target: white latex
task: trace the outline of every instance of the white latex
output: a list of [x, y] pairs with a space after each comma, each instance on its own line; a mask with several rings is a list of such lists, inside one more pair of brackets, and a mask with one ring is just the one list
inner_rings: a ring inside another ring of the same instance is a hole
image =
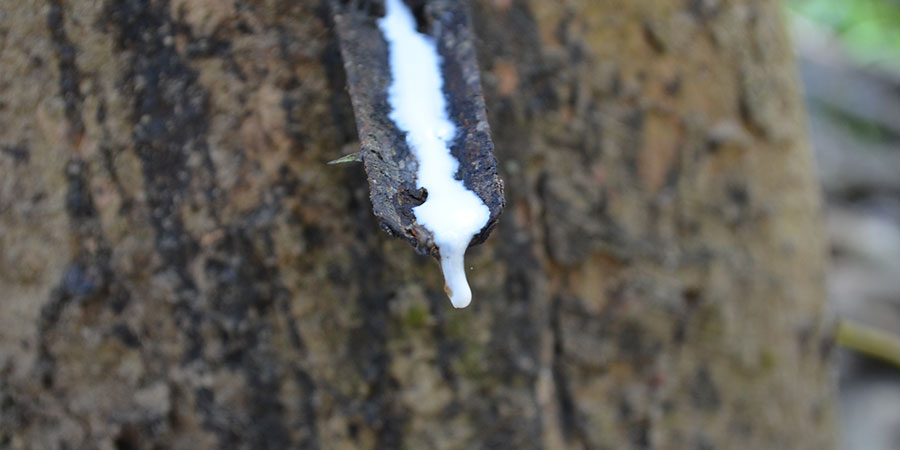
[[454, 307], [463, 308], [470, 304], [472, 296], [465, 274], [464, 254], [471, 240], [487, 223], [490, 213], [488, 208], [475, 193], [467, 189], [461, 181], [454, 178], [460, 163], [450, 154], [450, 144], [456, 133], [456, 128], [448, 116], [442, 89], [441, 62], [433, 39], [417, 32], [415, 20], [408, 7], [400, 0], [386, 0], [386, 17], [379, 19], [378, 24], [388, 44], [392, 81], [388, 91], [388, 101], [392, 109], [390, 117], [402, 131], [406, 132], [406, 140], [418, 160], [417, 185], [427, 190], [427, 199], [423, 204], [413, 209], [417, 221], [433, 234], [435, 243], [440, 252], [446, 291]]

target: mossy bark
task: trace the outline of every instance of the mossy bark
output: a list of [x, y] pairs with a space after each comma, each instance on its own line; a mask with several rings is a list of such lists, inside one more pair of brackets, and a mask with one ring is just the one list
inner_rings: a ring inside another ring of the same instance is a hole
[[359, 165], [328, 166], [324, 163], [359, 147], [342, 64], [325, 1], [137, 0], [19, 0], [0, 3], [0, 448], [200, 449], [361, 448], [829, 448], [834, 446], [823, 288], [824, 245], [818, 200], [789, 47], [777, 1], [618, 1], [473, 0], [471, 4], [488, 111], [508, 207], [487, 243], [468, 252], [475, 302], [466, 310], [451, 309], [435, 262], [381, 231], [371, 211], [365, 174]]

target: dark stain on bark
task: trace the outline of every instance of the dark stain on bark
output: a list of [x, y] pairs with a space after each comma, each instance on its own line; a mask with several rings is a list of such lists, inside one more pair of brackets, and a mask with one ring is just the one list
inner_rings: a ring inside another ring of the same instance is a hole
[[46, 22], [55, 54], [57, 58], [57, 66], [59, 73], [58, 87], [64, 103], [65, 115], [69, 123], [69, 138], [79, 140], [84, 131], [82, 112], [83, 96], [80, 90], [81, 75], [76, 63], [77, 50], [66, 34], [65, 27], [64, 2], [60, 0], [51, 0]]
[[[319, 57], [326, 74], [329, 90], [332, 94], [329, 98], [329, 105], [332, 118], [337, 127], [339, 133], [337, 137], [341, 144], [345, 144], [357, 139], [353, 108], [349, 94], [346, 89], [347, 83], [339, 43], [334, 33], [329, 33], [321, 38], [324, 42], [323, 49]], [[334, 23], [328, 4], [328, 0], [320, 0], [315, 12], [319, 18], [329, 29], [333, 29]], [[383, 2], [372, 0], [368, 0], [372, 3], [381, 3], [381, 15], [383, 15]]]
[[707, 367], [703, 366], [697, 372], [689, 388], [689, 393], [694, 406], [701, 410], [709, 412], [715, 412], [720, 408], [721, 402], [719, 391]]
[[[542, 218], [546, 238], [545, 249], [550, 258], [559, 263], [568, 266], [574, 266], [584, 261], [593, 253], [601, 249], [609, 256], [624, 260], [634, 257], [628, 252], [637, 247], [620, 225], [614, 222], [612, 217], [606, 212], [607, 200], [605, 190], [596, 188], [592, 184], [564, 178], [569, 175], [557, 174], [548, 172], [541, 175], [537, 184], [537, 191], [541, 197], [544, 206]], [[572, 192], [576, 193], [584, 198], [573, 198]], [[564, 186], [568, 183], [575, 186]]]
[[216, 36], [219, 30], [215, 30], [212, 35], [197, 35], [189, 24], [185, 22], [183, 16], [184, 10], [182, 7], [174, 17], [175, 33], [185, 37], [184, 52], [185, 57], [189, 59], [200, 59], [216, 57], [220, 57], [227, 58], [231, 46], [231, 42], [220, 38]]
[[102, 233], [94, 204], [87, 182], [88, 176], [86, 163], [75, 157], [66, 165], [67, 191], [65, 205], [73, 241], [78, 245], [74, 252], [74, 257], [65, 270], [62, 278], [51, 292], [48, 302], [42, 307], [38, 327], [38, 349], [37, 369], [43, 385], [48, 389], [54, 385], [55, 360], [50, 349], [52, 331], [57, 325], [65, 309], [72, 304], [80, 305], [92, 301], [111, 298], [110, 294], [127, 297], [127, 292], [120, 286], [113, 284], [113, 271], [111, 265], [111, 251]]
[[[129, 299], [129, 292], [115, 281], [111, 260], [112, 252], [103, 233], [98, 214], [89, 185], [90, 174], [87, 162], [74, 155], [64, 168], [67, 185], [64, 207], [68, 217], [71, 237], [75, 246], [73, 256], [56, 287], [51, 292], [49, 300], [42, 308], [38, 324], [38, 353], [36, 369], [43, 386], [48, 389], [54, 386], [55, 360], [50, 349], [52, 334], [66, 308], [71, 304], [80, 305], [90, 302], [114, 299], [120, 301]], [[61, 144], [68, 146], [71, 152], [75, 154], [84, 131], [82, 112], [84, 98], [79, 87], [81, 77], [76, 60], [77, 50], [68, 37], [65, 30], [64, 2], [51, 0], [46, 22], [58, 61], [59, 78], [59, 95], [63, 98], [68, 126], [67, 141]]]
[[509, 379], [515, 377], [524, 377], [529, 383], [534, 381], [538, 375], [540, 340], [540, 325], [535, 323], [530, 314], [536, 300], [532, 294], [534, 286], [527, 268], [530, 262], [532, 267], [540, 263], [529, 256], [520, 253], [517, 263], [509, 262], [510, 272], [504, 283], [504, 304], [495, 306], [502, 309], [503, 313], [497, 315], [491, 339], [488, 344], [489, 366], [492, 372], [500, 379]]
[[[494, 148], [500, 160], [512, 160], [523, 161], [532, 148], [531, 135], [522, 130], [529, 130], [530, 121], [544, 112], [546, 97], [553, 97], [553, 90], [547, 81], [553, 72], [545, 68], [547, 64], [542, 58], [542, 45], [533, 15], [525, 2], [513, 2], [505, 13], [495, 21], [489, 20], [493, 13], [484, 2], [470, 2], [473, 25], [477, 39], [475, 45], [479, 62], [485, 70], [490, 70], [498, 58], [512, 59], [516, 68], [520, 73], [521, 95], [501, 97], [496, 90], [488, 89], [484, 92], [493, 135], [498, 145]], [[507, 180], [511, 187], [515, 186], [518, 180], [514, 177]]]
[[105, 98], [99, 97], [97, 100], [98, 104], [95, 118], [97, 123], [101, 130], [101, 138], [98, 144], [102, 167], [112, 182], [121, 201], [119, 214], [124, 216], [131, 211], [134, 201], [129, 192], [125, 187], [116, 167], [116, 159], [123, 150], [120, 146], [111, 144], [110, 131], [107, 125], [107, 107]]
[[28, 146], [24, 144], [19, 144], [15, 145], [6, 145], [0, 146], [0, 154], [4, 154], [9, 156], [15, 164], [26, 164], [30, 162], [30, 152]]
[[727, 224], [733, 228], [745, 227], [759, 217], [762, 213], [753, 209], [752, 204], [752, 200], [751, 193], [747, 185], [743, 181], [735, 180], [731, 180], [725, 187], [725, 200], [719, 208], [719, 213]]
[[645, 449], [650, 448], [650, 423], [649, 419], [643, 418], [628, 425], [628, 433], [629, 439], [635, 448]]
[[695, 450], [714, 450], [715, 448], [712, 441], [709, 436], [708, 436], [700, 430], [695, 437], [694, 442], [694, 446]]
[[751, 92], [749, 85], [748, 87], [750, 75], [742, 71], [739, 75], [742, 80], [742, 84], [738, 101], [738, 109], [740, 117], [747, 130], [757, 136], [770, 138], [768, 125], [764, 117], [764, 113], [760, 111], [759, 100], [753, 98], [759, 93]]
[[652, 361], [655, 356], [653, 345], [637, 323], [631, 321], [627, 321], [615, 327], [617, 330], [616, 335], [617, 345], [622, 356], [628, 360], [635, 368], [639, 368]]
[[745, 185], [732, 184], [727, 187], [726, 191], [729, 199], [734, 205], [741, 209], [745, 208], [749, 205], [750, 199], [750, 195], [748, 189]]
[[[281, 369], [263, 332], [269, 319], [278, 314], [273, 311], [274, 303], [287, 301], [276, 270], [268, 266], [255, 248], [255, 237], [270, 242], [269, 227], [276, 208], [265, 204], [234, 224], [223, 225], [214, 207], [221, 203], [216, 193], [215, 171], [206, 142], [209, 118], [208, 95], [199, 83], [197, 73], [182, 59], [173, 44], [177, 26], [169, 15], [167, 2], [129, 0], [107, 3], [103, 25], [111, 27], [120, 49], [129, 56], [131, 68], [123, 81], [126, 91], [133, 96], [134, 145], [141, 162], [145, 180], [144, 191], [156, 237], [156, 247], [166, 264], [179, 277], [178, 300], [175, 306], [174, 320], [188, 340], [185, 362], [201, 360], [204, 356], [204, 339], [200, 330], [206, 326], [216, 330], [223, 343], [222, 362], [229, 369], [242, 371], [247, 389], [247, 411], [252, 420], [238, 437], [231, 429], [233, 411], [214, 407], [215, 395], [210, 395], [207, 403], [198, 402], [198, 408], [206, 417], [205, 422], [219, 437], [221, 445], [228, 448], [285, 448], [296, 445], [302, 448], [318, 448], [312, 401], [314, 386], [309, 375], [297, 366], [290, 368], [300, 385], [303, 416], [298, 421], [309, 430], [301, 442], [292, 442], [284, 417], [285, 408], [279, 395]], [[199, 292], [188, 266], [201, 254], [196, 240], [185, 230], [180, 213], [184, 199], [192, 188], [201, 189], [211, 207], [208, 213], [226, 232], [211, 250], [203, 266], [212, 285], [208, 292]], [[187, 162], [193, 154], [201, 161], [200, 173], [192, 173]], [[227, 43], [216, 42], [217, 52], [227, 49]], [[211, 56], [216, 53], [203, 51], [193, 56]], [[205, 306], [198, 298], [208, 298]]]
[[[272, 352], [265, 331], [283, 310], [289, 312], [289, 295], [280, 282], [277, 269], [268, 265], [257, 247], [261, 245], [266, 253], [274, 253], [270, 227], [274, 211], [266, 211], [274, 207], [264, 204], [261, 208], [238, 223], [231, 226], [206, 262], [206, 270], [214, 284], [209, 292], [212, 315], [209, 319], [217, 330], [224, 347], [224, 362], [234, 370], [242, 371], [249, 390], [247, 409], [253, 423], [240, 438], [252, 448], [278, 449], [294, 446], [298, 448], [319, 448], [312, 401], [316, 388], [310, 375], [297, 365], [284, 368]], [[279, 396], [281, 375], [293, 376], [298, 386], [301, 416], [295, 426], [303, 426], [307, 431], [299, 442], [293, 442], [284, 420], [284, 401], [292, 401]], [[295, 323], [291, 319], [289, 333], [296, 352], [306, 352]]]
[[625, 164], [629, 172], [634, 180], [639, 180], [638, 157], [638, 151], [643, 147], [644, 141], [644, 128], [646, 120], [645, 112], [638, 109], [634, 109], [629, 111], [623, 121], [628, 133], [628, 139], [625, 140], [630, 144], [624, 153]]
[[132, 136], [136, 151], [141, 161], [145, 182], [144, 188], [152, 225], [156, 232], [156, 248], [168, 265], [179, 277], [182, 291], [195, 291], [196, 287], [188, 272], [187, 266], [197, 251], [197, 244], [184, 228], [179, 214], [180, 200], [188, 188], [190, 176], [186, 165], [189, 154], [206, 145], [203, 139], [207, 130], [207, 97], [197, 83], [197, 75], [180, 58], [173, 46], [174, 26], [167, 13], [168, 4], [156, 4], [143, 0], [127, 0], [107, 3], [103, 25], [113, 26], [119, 50], [127, 52], [130, 64], [123, 83], [127, 93], [134, 96], [132, 119], [135, 124]]
[[186, 42], [184, 50], [185, 57], [189, 59], [203, 59], [217, 57], [221, 57], [226, 58], [231, 50], [231, 42], [214, 36], [196, 36], [191, 27], [179, 21], [177, 28], [178, 33], [186, 37]]
[[121, 427], [121, 429], [113, 440], [113, 444], [116, 450], [134, 450], [141, 449], [141, 437], [140, 427], [128, 424]]
[[673, 78], [666, 82], [664, 86], [664, 90], [669, 97], [677, 98], [682, 91], [683, 85], [684, 84], [683, 79], [681, 75], [675, 75]]
[[704, 294], [702, 288], [695, 286], [690, 286], [683, 289], [681, 293], [681, 297], [684, 305], [674, 319], [672, 335], [673, 343], [680, 346], [685, 342], [686, 335], [690, 325], [691, 319], [694, 313], [703, 300]]
[[354, 194], [350, 196], [346, 210], [354, 212], [354, 219], [356, 242], [350, 249], [354, 264], [353, 271], [356, 283], [359, 287], [359, 294], [355, 300], [356, 306], [364, 319], [361, 324], [350, 332], [347, 343], [347, 350], [361, 378], [368, 386], [368, 396], [357, 400], [354, 413], [377, 435], [376, 449], [402, 449], [405, 426], [409, 419], [409, 412], [396, 400], [400, 386], [390, 372], [391, 356], [388, 346], [390, 319], [390, 303], [394, 293], [387, 289], [389, 276], [385, 272], [385, 263], [376, 243], [378, 236], [371, 233], [375, 220], [366, 207], [367, 199], [365, 193], [368, 187], [363, 187], [365, 177], [360, 176], [361, 170], [347, 171], [345, 182]]
[[[338, 0], [343, 7], [347, 8], [347, 10], [354, 10], [373, 17], [382, 17], [385, 15], [386, 11], [384, 0]], [[421, 0], [403, 0], [408, 4], [412, 4], [416, 2], [421, 2]]]
[[[209, 392], [199, 409], [207, 416], [206, 423], [215, 428], [223, 440], [222, 446], [238, 448], [319, 448], [314, 402], [317, 388], [312, 378], [299, 364], [279, 361], [272, 350], [265, 331], [283, 316], [287, 321], [289, 338], [295, 352], [303, 354], [306, 349], [291, 313], [289, 291], [281, 284], [278, 269], [267, 262], [265, 254], [275, 254], [274, 241], [271, 234], [272, 221], [278, 212], [277, 205], [264, 202], [254, 211], [227, 227], [224, 237], [217, 242], [203, 265], [212, 284], [207, 292], [210, 302], [203, 318], [205, 324], [215, 329], [224, 348], [221, 358], [225, 367], [242, 372], [249, 392], [247, 410], [253, 424], [238, 435], [233, 435], [231, 412], [216, 406], [214, 392]], [[292, 428], [301, 427], [306, 431], [293, 440], [285, 420], [285, 402], [300, 401], [299, 416], [290, 424]], [[293, 377], [299, 393], [296, 399], [284, 399], [279, 395], [282, 376]], [[276, 182], [272, 190], [280, 190]]]
[[121, 199], [119, 214], [124, 215], [131, 211], [134, 203], [134, 199], [130, 195], [116, 169], [115, 161], [118, 154], [122, 152], [122, 149], [114, 149], [111, 145], [106, 142], [102, 142], [99, 149], [102, 160], [102, 165], [107, 174], [115, 187], [117, 193]]
[[571, 374], [567, 373], [565, 350], [563, 346], [563, 335], [561, 318], [563, 299], [554, 299], [550, 312], [553, 335], [553, 353], [552, 372], [556, 397], [560, 411], [559, 415], [560, 427], [564, 433], [567, 440], [576, 442], [584, 448], [590, 448], [590, 440], [586, 431], [584, 422], [581, 418], [578, 410], [576, 401], [567, 381], [571, 380]]
[[195, 37], [188, 33], [189, 40], [186, 45], [185, 52], [188, 59], [198, 59], [209, 58], [225, 54], [231, 49], [231, 42], [211, 37]]
[[67, 190], [65, 202], [65, 208], [70, 218], [77, 220], [87, 220], [95, 217], [97, 213], [87, 182], [87, 177], [85, 176], [86, 164], [79, 159], [73, 159], [66, 168], [67, 180]]
[[28, 409], [16, 399], [18, 396], [13, 393], [13, 389], [7, 381], [5, 377], [0, 377], [0, 447], [5, 449], [12, 448], [13, 437], [15, 432], [24, 428], [27, 422], [24, 411]]
[[116, 338], [125, 345], [130, 348], [139, 348], [141, 345], [139, 336], [125, 323], [120, 323], [112, 327], [110, 335]]
[[447, 329], [446, 296], [443, 292], [429, 291], [426, 295], [428, 300], [429, 312], [434, 321], [434, 325], [432, 328], [432, 335], [437, 346], [436, 363], [443, 378], [454, 391], [458, 388], [458, 378], [452, 367], [454, 361], [458, 359], [462, 352], [462, 346], [459, 341], [448, 336]]
[[[65, 308], [73, 301], [83, 300], [96, 294], [104, 283], [104, 273], [91, 263], [91, 255], [82, 248], [82, 252], [77, 252], [74, 260], [70, 262], [57, 286], [51, 293], [49, 301], [42, 307], [38, 327], [38, 356], [36, 367], [45, 388], [53, 387], [55, 361], [49, 346], [51, 331], [57, 324]], [[62, 2], [52, 1], [48, 12], [46, 23], [58, 61], [59, 79], [59, 95], [63, 98], [68, 126], [68, 141], [64, 143], [74, 146], [78, 135], [82, 134], [81, 104], [83, 99], [79, 89], [80, 75], [75, 61], [76, 50], [66, 34], [64, 26], [64, 11]], [[65, 200], [65, 209], [70, 219], [70, 228], [78, 243], [90, 232], [91, 219], [95, 217], [96, 212], [87, 183], [85, 174], [86, 164], [78, 158], [69, 161], [65, 169], [67, 188]]]
[[[301, 416], [299, 422], [307, 428], [307, 433], [298, 445], [301, 449], [316, 449], [321, 447], [319, 440], [315, 405], [313, 399], [317, 392], [318, 388], [312, 376], [296, 362], [290, 370], [301, 396], [295, 400], [299, 403], [299, 409]], [[280, 307], [280, 315], [286, 319], [290, 341], [297, 352], [306, 355], [307, 348], [300, 335], [298, 326], [290, 308], [290, 293], [285, 289], [280, 289], [277, 303]]]
[[664, 36], [659, 33], [658, 29], [648, 22], [644, 22], [642, 25], [643, 37], [647, 44], [656, 52], [662, 54], [667, 50], [667, 43]]
[[707, 22], [713, 20], [721, 11], [723, 7], [718, 1], [702, 0], [688, 0], [686, 6], [686, 11], [701, 22]]

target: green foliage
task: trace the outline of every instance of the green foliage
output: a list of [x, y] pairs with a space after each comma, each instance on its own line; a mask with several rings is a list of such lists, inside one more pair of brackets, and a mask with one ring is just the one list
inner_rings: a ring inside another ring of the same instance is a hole
[[827, 28], [836, 34], [854, 56], [867, 61], [877, 62], [896, 63], [900, 53], [900, 0], [786, 0], [789, 11]]

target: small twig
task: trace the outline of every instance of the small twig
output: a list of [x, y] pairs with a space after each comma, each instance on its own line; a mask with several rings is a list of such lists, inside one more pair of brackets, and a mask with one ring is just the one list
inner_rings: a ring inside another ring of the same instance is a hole
[[836, 340], [839, 345], [857, 351], [900, 367], [900, 337], [880, 329], [852, 321], [842, 320], [838, 324]]
[[328, 162], [327, 165], [333, 165], [354, 162], [362, 162], [361, 152], [353, 152], [355, 153], [348, 154], [334, 160]]

